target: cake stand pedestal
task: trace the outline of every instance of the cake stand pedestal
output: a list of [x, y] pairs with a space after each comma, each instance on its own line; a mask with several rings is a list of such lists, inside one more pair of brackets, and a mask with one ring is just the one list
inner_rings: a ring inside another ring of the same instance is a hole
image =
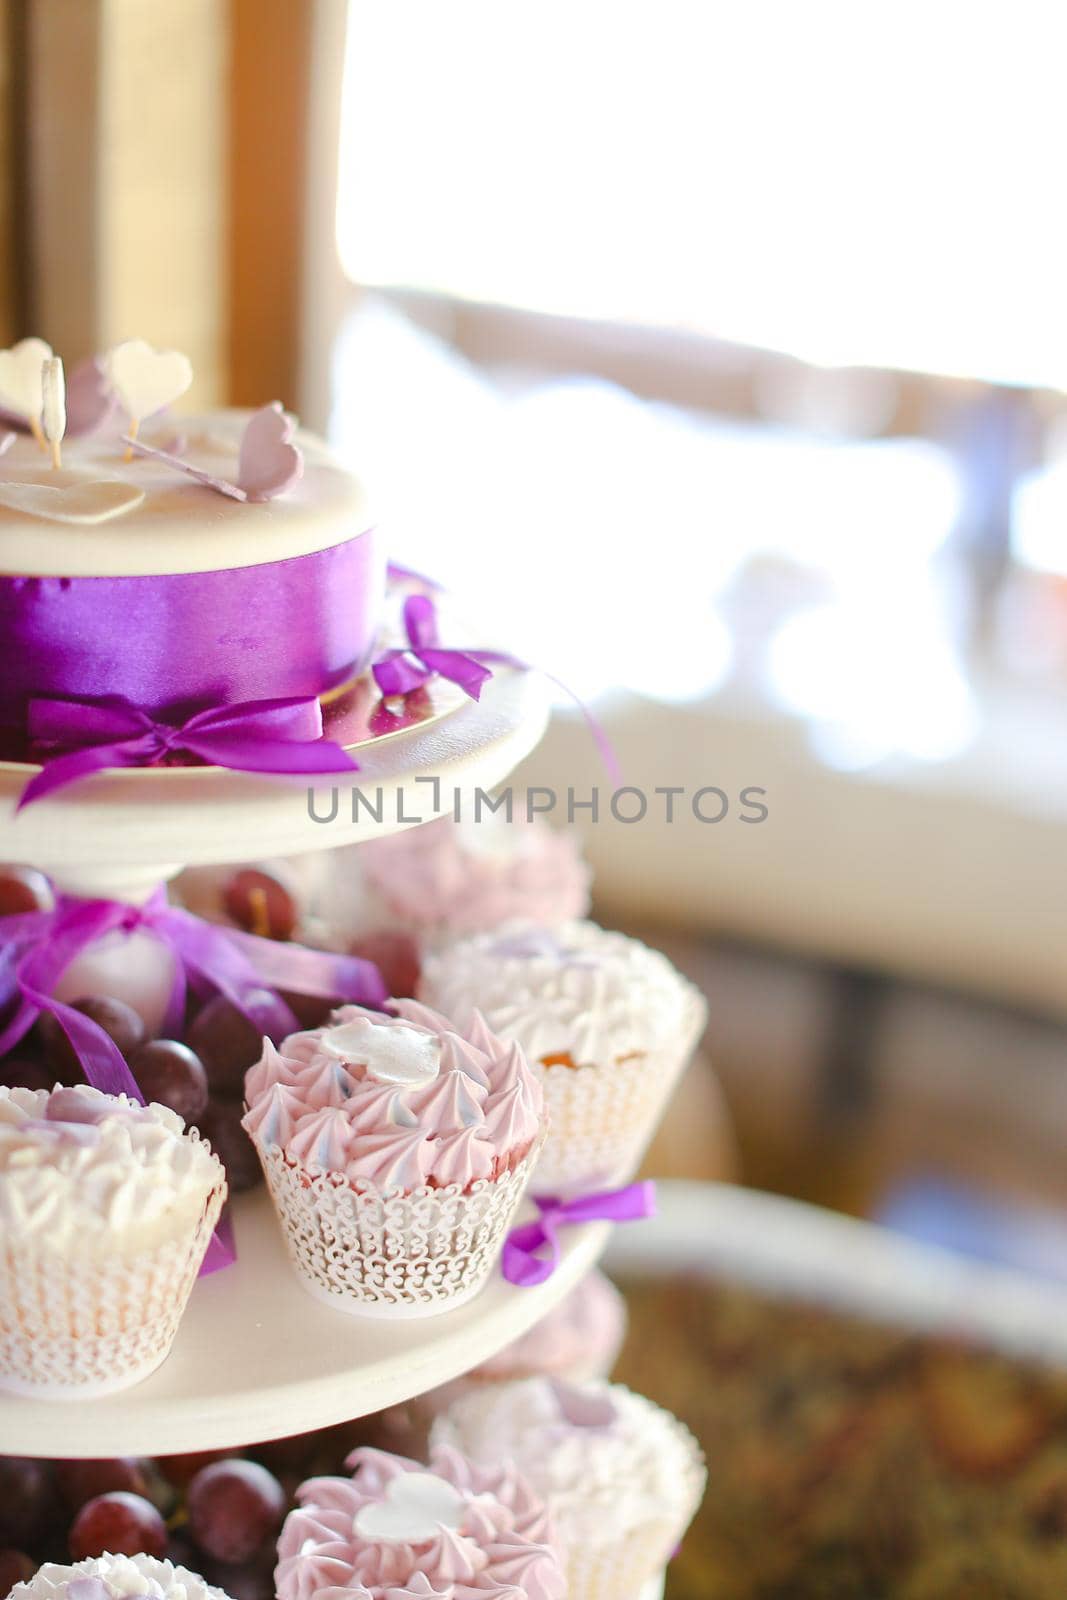
[[4, 860], [39, 867], [67, 893], [140, 903], [184, 866], [218, 864], [339, 847], [414, 826], [453, 812], [456, 795], [496, 787], [539, 742], [547, 722], [551, 690], [537, 674], [498, 667], [477, 702], [457, 693], [427, 720], [384, 736], [345, 744], [360, 770], [324, 778], [268, 778], [209, 766], [109, 769], [18, 811], [16, 806], [27, 781], [38, 769], [24, 763], [0, 762], [0, 855]]

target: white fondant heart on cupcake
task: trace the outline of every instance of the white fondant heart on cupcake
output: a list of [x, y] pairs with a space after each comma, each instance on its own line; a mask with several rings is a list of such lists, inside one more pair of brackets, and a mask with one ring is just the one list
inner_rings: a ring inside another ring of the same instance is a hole
[[0, 480], [0, 508], [53, 522], [92, 525], [108, 521], [136, 509], [145, 500], [144, 491], [133, 485], [115, 480], [103, 480], [63, 471], [49, 473], [49, 482], [26, 480]]
[[583, 1428], [605, 1428], [615, 1422], [618, 1414], [615, 1405], [607, 1394], [587, 1390], [573, 1384], [553, 1379], [550, 1383], [561, 1417], [571, 1425]]
[[35, 422], [39, 419], [43, 405], [42, 380], [44, 362], [52, 358], [52, 348], [40, 338], [27, 338], [8, 349], [0, 350], [0, 408], [28, 422]]
[[123, 408], [135, 424], [160, 411], [184, 394], [191, 384], [193, 375], [191, 364], [186, 356], [176, 351], [159, 351], [142, 339], [133, 339], [118, 345], [109, 352], [105, 360], [108, 378]]
[[400, 1473], [386, 1484], [384, 1500], [362, 1506], [354, 1520], [354, 1530], [359, 1537], [374, 1541], [417, 1543], [432, 1539], [442, 1526], [456, 1532], [462, 1525], [465, 1503], [460, 1493], [448, 1482], [431, 1473]]
[[241, 441], [237, 477], [239, 485], [251, 500], [269, 499], [287, 489], [301, 478], [303, 464], [301, 454], [291, 441], [295, 431], [295, 420], [286, 414], [280, 402], [274, 402], [257, 411], [249, 421]]
[[382, 1082], [408, 1087], [422, 1087], [432, 1082], [439, 1076], [441, 1060], [441, 1043], [437, 1037], [408, 1027], [371, 1024], [364, 1020], [337, 1025], [325, 1031], [319, 1042], [319, 1050], [340, 1060], [363, 1065], [369, 1076]]

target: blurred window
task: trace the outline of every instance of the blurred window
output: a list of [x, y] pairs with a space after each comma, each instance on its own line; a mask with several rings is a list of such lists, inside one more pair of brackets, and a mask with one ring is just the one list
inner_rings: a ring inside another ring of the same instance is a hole
[[[657, 6], [562, 0], [521, 8], [490, 0], [351, 1], [336, 236], [351, 284], [376, 290], [339, 343], [337, 433], [372, 457], [405, 546], [477, 594], [487, 540], [508, 535], [566, 563], [584, 600], [596, 584], [605, 539], [630, 549], [654, 526], [662, 583], [636, 567], [613, 601], [619, 647], [581, 658], [582, 613], [559, 593], [522, 585], [513, 625], [535, 647], [548, 610], [573, 660], [559, 662], [592, 691], [600, 680], [666, 694], [654, 649], [633, 662], [633, 623], [670, 606], [683, 694], [706, 693], [746, 661], [785, 709], [816, 718], [896, 693], [885, 653], [902, 631], [912, 638], [916, 703], [942, 668], [953, 737], [923, 736], [934, 758], [974, 730], [955, 655], [988, 646], [1012, 556], [1012, 514], [1027, 518], [1014, 558], [1045, 571], [1062, 473], [1045, 489], [1045, 441], [1067, 383], [1067, 229], [1058, 213], [1060, 15], [1049, 5], [774, 3], [667, 0]], [[844, 648], [861, 659], [848, 692], [831, 687]], [[686, 564], [686, 595], [672, 578]]]

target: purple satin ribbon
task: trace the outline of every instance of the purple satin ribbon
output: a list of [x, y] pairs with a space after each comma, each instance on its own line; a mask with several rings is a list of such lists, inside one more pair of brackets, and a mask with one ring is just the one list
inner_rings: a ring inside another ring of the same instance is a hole
[[520, 665], [511, 658], [494, 652], [464, 651], [442, 647], [439, 640], [435, 604], [429, 595], [415, 594], [407, 597], [403, 607], [403, 622], [408, 641], [408, 648], [392, 649], [374, 663], [372, 671], [379, 688], [384, 696], [404, 695], [421, 687], [438, 674], [455, 683], [476, 701], [485, 683], [492, 675], [488, 662]]
[[4, 664], [0, 679], [0, 751], [6, 759], [24, 760], [27, 703], [34, 698], [98, 700], [113, 694], [167, 721], [180, 721], [204, 707], [279, 697], [310, 697], [326, 693], [365, 669], [374, 651], [384, 592], [385, 553], [376, 530], [357, 531], [357, 536], [324, 550], [282, 560], [210, 572], [74, 577], [0, 575], [0, 638]]
[[502, 1254], [502, 1270], [506, 1281], [520, 1287], [532, 1287], [544, 1282], [553, 1274], [560, 1262], [561, 1252], [558, 1229], [563, 1226], [606, 1220], [622, 1222], [644, 1219], [655, 1215], [655, 1182], [643, 1181], [615, 1190], [598, 1192], [564, 1201], [553, 1197], [532, 1197], [540, 1215], [536, 1220], [517, 1226], [507, 1235]]
[[[372, 671], [382, 695], [387, 697], [404, 695], [421, 688], [436, 675], [448, 678], [477, 701], [486, 681], [492, 677], [492, 665], [503, 665], [522, 671], [539, 670], [512, 654], [485, 650], [462, 651], [442, 647], [439, 642], [435, 602], [429, 595], [415, 594], [406, 599], [403, 609], [404, 626], [409, 648], [392, 649], [374, 663]], [[583, 718], [609, 775], [616, 784], [621, 783], [621, 770], [615, 750], [605, 730], [574, 691], [551, 673], [542, 673], [550, 682], [568, 696]], [[416, 573], [407, 574], [421, 583], [430, 582]], [[405, 573], [405, 569], [390, 569], [390, 573]]]
[[[162, 886], [140, 907], [114, 901], [60, 897], [54, 909], [0, 916], [0, 1012], [13, 1005], [13, 1015], [0, 1032], [0, 1058], [15, 1046], [43, 1011], [52, 1015], [64, 1031], [91, 1085], [107, 1094], [123, 1094], [143, 1105], [145, 1100], [125, 1060], [110, 1036], [88, 1017], [51, 993], [68, 966], [85, 948], [108, 933], [146, 931], [168, 946], [175, 956], [175, 972], [163, 1022], [164, 1034], [178, 1036], [184, 1019], [187, 988], [202, 996], [219, 993], [258, 1029], [276, 1041], [299, 1028], [298, 1018], [272, 989], [279, 986], [298, 994], [349, 1000], [381, 1010], [389, 995], [377, 967], [362, 959], [311, 950], [298, 944], [280, 943], [211, 924], [168, 904]], [[234, 1260], [228, 1221], [217, 1230], [201, 1270], [208, 1273]]]
[[265, 700], [217, 707], [196, 713], [180, 725], [159, 721], [121, 699], [114, 696], [98, 703], [42, 699], [31, 700], [28, 710], [29, 734], [36, 752], [53, 746], [68, 752], [47, 759], [42, 771], [29, 781], [20, 797], [19, 808], [102, 769], [158, 765], [175, 751], [193, 755], [208, 763], [245, 772], [284, 774], [311, 774], [358, 770], [358, 763], [336, 743], [322, 738], [322, 709], [316, 698]]

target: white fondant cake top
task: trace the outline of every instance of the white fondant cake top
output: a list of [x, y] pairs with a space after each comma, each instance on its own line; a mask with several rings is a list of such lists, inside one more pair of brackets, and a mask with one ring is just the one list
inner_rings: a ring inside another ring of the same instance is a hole
[[[0, 574], [51, 577], [113, 576], [212, 571], [289, 559], [338, 545], [371, 527], [369, 503], [360, 481], [340, 466], [317, 437], [299, 430], [294, 439], [304, 456], [303, 478], [284, 493], [269, 501], [236, 501], [203, 486], [161, 462], [137, 457], [127, 463], [117, 427], [107, 427], [93, 434], [64, 439], [63, 466], [57, 474], [33, 437], [20, 434], [0, 458]], [[173, 437], [179, 434], [185, 459], [215, 475], [233, 478], [247, 411], [225, 410], [199, 416], [156, 419], [141, 432], [145, 442], [173, 449]]]

